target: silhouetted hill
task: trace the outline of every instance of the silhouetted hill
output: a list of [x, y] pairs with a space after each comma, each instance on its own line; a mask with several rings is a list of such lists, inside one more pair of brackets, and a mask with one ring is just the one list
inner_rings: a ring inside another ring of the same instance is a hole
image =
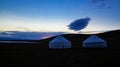
[[[117, 31], [111, 31], [103, 33], [97, 34], [100, 37], [107, 41], [108, 45], [108, 48], [81, 48], [82, 44], [82, 43], [86, 38], [90, 36], [91, 35], [77, 34], [66, 34], [62, 35], [72, 42], [72, 48], [68, 49], [45, 49], [49, 47], [48, 46], [49, 41], [56, 37], [54, 37], [42, 40], [37, 40], [32, 41], [32, 42], [36, 42], [38, 44], [30, 43], [0, 43], [0, 67], [116, 67], [114, 66], [120, 67], [119, 60], [120, 62], [120, 49], [119, 42], [120, 38], [119, 33], [120, 35], [120, 30], [115, 30]], [[31, 40], [27, 40], [29, 41], [31, 42]]]
[[119, 46], [120, 42], [119, 43], [120, 39], [120, 30], [113, 30], [115, 31], [111, 31], [99, 34], [97, 35], [99, 36], [105, 40], [106, 40], [106, 41], [108, 45], [108, 47], [112, 48], [116, 48], [120, 49], [120, 44]]
[[[113, 30], [115, 31], [110, 31], [98, 34], [94, 34], [96, 35], [103, 39], [107, 42], [109, 48], [120, 48], [119, 44], [120, 44], [119, 42], [120, 38], [120, 30]], [[87, 38], [91, 35], [93, 34], [62, 34], [64, 35], [60, 35], [63, 36], [69, 40], [69, 42], [70, 40], [72, 44], [72, 48], [81, 48], [82, 47], [82, 43], [85, 39], [86, 41], [86, 37]], [[43, 45], [43, 46], [48, 48], [48, 45], [50, 41], [56, 37], [55, 35], [54, 37], [52, 37], [50, 38], [37, 41], [35, 42], [38, 42], [45, 45]]]

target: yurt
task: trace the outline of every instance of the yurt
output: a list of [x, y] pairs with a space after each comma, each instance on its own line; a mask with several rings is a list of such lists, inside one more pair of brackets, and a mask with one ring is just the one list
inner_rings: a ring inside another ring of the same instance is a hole
[[83, 43], [83, 47], [87, 48], [91, 48], [102, 47], [107, 47], [107, 45], [106, 41], [95, 35], [92, 35], [86, 39]]
[[53, 39], [53, 40], [49, 42], [49, 48], [71, 48], [71, 42], [67, 40], [67, 39], [62, 36], [57, 36], [57, 37]]

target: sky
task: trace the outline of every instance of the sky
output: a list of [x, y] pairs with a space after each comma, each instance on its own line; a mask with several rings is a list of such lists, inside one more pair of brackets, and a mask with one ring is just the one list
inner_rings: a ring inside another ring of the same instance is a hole
[[120, 0], [0, 0], [0, 31], [30, 31], [47, 32], [73, 32], [73, 31], [68, 29], [67, 25], [68, 25], [75, 20], [78, 19], [88, 17], [92, 18], [88, 25], [83, 31], [94, 31], [111, 30], [120, 29], [120, 6]]

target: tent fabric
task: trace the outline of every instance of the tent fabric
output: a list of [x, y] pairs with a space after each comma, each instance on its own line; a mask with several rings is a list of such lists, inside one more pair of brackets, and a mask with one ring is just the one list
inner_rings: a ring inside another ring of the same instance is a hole
[[53, 39], [53, 40], [49, 42], [49, 48], [71, 48], [71, 42], [67, 40], [67, 39], [62, 36], [59, 36]]
[[95, 35], [92, 35], [89, 37], [84, 41], [83, 42], [83, 47], [107, 47], [106, 41]]

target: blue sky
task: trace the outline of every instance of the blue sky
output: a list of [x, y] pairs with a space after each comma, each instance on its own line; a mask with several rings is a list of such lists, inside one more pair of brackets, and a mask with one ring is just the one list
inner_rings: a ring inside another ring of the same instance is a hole
[[[72, 32], [74, 31], [69, 30], [67, 26], [68, 25], [73, 21], [77, 19], [83, 18], [86, 17], [90, 17], [91, 19], [91, 20], [87, 27], [82, 31], [94, 31], [109, 30], [120, 29], [120, 14], [119, 16], [120, 8], [120, 0], [105, 0], [104, 2], [99, 0], [99, 2], [94, 3], [93, 0], [0, 0], [0, 30], [3, 31], [31, 31], [48, 32]], [[98, 5], [102, 3], [104, 3], [105, 4], [100, 6]]]

